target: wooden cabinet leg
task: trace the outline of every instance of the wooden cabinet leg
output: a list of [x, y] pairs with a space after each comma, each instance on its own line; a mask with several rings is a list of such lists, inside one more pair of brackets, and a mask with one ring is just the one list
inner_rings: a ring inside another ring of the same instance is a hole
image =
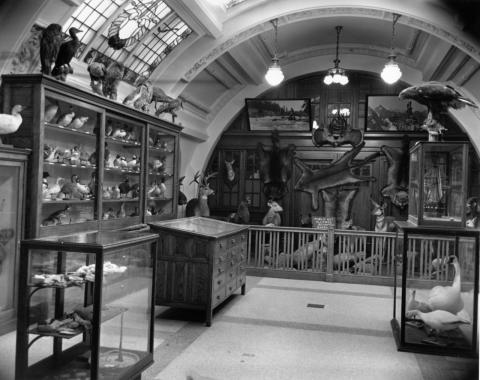
[[212, 309], [207, 309], [206, 314], [206, 326], [209, 327], [211, 326], [212, 316]]
[[241, 295], [245, 295], [246, 291], [246, 284], [243, 284], [241, 287]]

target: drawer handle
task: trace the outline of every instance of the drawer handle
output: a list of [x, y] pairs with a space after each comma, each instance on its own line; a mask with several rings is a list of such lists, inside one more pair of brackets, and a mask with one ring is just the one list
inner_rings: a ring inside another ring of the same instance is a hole
[[219, 285], [223, 282], [220, 280], [218, 280], [217, 283]]
[[219, 300], [220, 300], [221, 296], [220, 298], [220, 294], [219, 296], [218, 294], [216, 298]]
[[224, 270], [222, 268], [218, 268], [218, 272], [219, 274], [223, 272]]
[[229, 272], [231, 273], [229, 273], [230, 277], [233, 277], [233, 273]]

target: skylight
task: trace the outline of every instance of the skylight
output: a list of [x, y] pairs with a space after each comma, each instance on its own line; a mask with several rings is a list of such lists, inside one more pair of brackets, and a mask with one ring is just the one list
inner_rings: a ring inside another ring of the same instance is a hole
[[[85, 0], [77, 9], [64, 26], [64, 31], [74, 26], [84, 32], [78, 35], [82, 46], [77, 53], [77, 58], [86, 62], [91, 60], [92, 55], [96, 55], [97, 59], [102, 59], [106, 65], [113, 60], [124, 65], [127, 69], [123, 79], [132, 82], [140, 75], [149, 75], [179, 43], [189, 36], [192, 32], [188, 25], [169, 7], [163, 1], [151, 0]], [[112, 36], [117, 38], [118, 44], [112, 44], [109, 40]]]

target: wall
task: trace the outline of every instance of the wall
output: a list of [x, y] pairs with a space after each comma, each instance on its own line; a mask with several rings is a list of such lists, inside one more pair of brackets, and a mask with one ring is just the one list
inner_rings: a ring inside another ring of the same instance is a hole
[[[327, 125], [326, 111], [329, 103], [346, 103], [351, 105], [350, 125], [364, 132], [366, 113], [366, 101], [368, 95], [396, 95], [408, 84], [400, 82], [393, 86], [388, 86], [376, 74], [349, 71], [350, 83], [346, 86], [327, 86], [323, 84], [323, 76], [319, 74], [308, 75], [289, 81], [278, 87], [264, 93], [259, 97], [270, 99], [291, 99], [308, 98], [312, 99], [312, 116], [319, 125]], [[255, 152], [257, 144], [261, 141], [267, 148], [272, 146], [271, 136], [269, 132], [249, 131], [246, 112], [244, 109], [232, 122], [220, 138], [213, 151], [212, 156], [207, 167], [207, 171], [219, 170], [219, 178], [212, 183], [218, 193], [211, 200], [213, 214], [224, 216], [235, 211], [238, 203], [221, 201], [221, 197], [229, 199], [225, 193], [232, 192], [239, 202], [245, 194], [241, 184], [238, 188], [230, 189], [222, 184], [225, 174], [222, 168], [224, 156], [236, 151], [243, 152], [244, 157]], [[388, 162], [384, 156], [379, 156], [365, 170], [375, 177], [375, 181], [359, 183], [350, 213], [354, 224], [370, 230], [374, 228], [374, 217], [370, 214], [373, 207], [370, 198], [380, 203], [382, 199], [380, 190], [387, 184], [387, 176]], [[325, 165], [330, 163], [352, 149], [351, 144], [335, 147], [327, 144], [320, 147], [314, 147], [311, 132], [288, 133], [280, 132], [281, 146], [296, 145], [296, 157], [312, 165], [318, 164]], [[309, 214], [322, 215], [325, 211], [322, 203], [317, 211], [312, 210], [310, 194], [294, 190], [294, 186], [300, 175], [300, 169], [293, 164], [293, 174], [288, 186], [289, 191], [281, 202], [284, 208], [283, 217], [284, 225], [299, 226], [301, 217]], [[363, 134], [365, 146], [355, 159], [362, 159], [378, 151], [382, 145], [401, 148], [403, 133], [389, 133], [367, 132]], [[452, 119], [446, 117], [444, 121], [448, 129], [444, 139], [451, 140], [468, 140], [467, 136]], [[253, 223], [259, 223], [266, 211], [266, 198], [261, 196], [261, 205], [251, 207]], [[406, 219], [406, 209], [403, 210], [389, 203], [386, 214], [399, 219]], [[410, 134], [410, 147], [418, 140], [427, 140], [426, 132]], [[239, 170], [245, 168], [245, 162], [239, 162]], [[241, 179], [248, 177], [239, 173]]]

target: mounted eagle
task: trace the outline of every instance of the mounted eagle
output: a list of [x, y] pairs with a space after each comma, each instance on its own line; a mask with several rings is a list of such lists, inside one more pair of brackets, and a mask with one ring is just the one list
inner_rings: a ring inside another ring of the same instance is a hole
[[478, 108], [474, 102], [460, 94], [456, 89], [449, 85], [441, 82], [430, 81], [419, 85], [409, 87], [400, 92], [399, 99], [411, 99], [428, 107], [428, 116], [421, 127], [429, 132], [429, 141], [437, 141], [439, 137], [446, 128], [439, 122], [441, 114], [447, 112], [448, 108], [459, 109], [467, 105]]

